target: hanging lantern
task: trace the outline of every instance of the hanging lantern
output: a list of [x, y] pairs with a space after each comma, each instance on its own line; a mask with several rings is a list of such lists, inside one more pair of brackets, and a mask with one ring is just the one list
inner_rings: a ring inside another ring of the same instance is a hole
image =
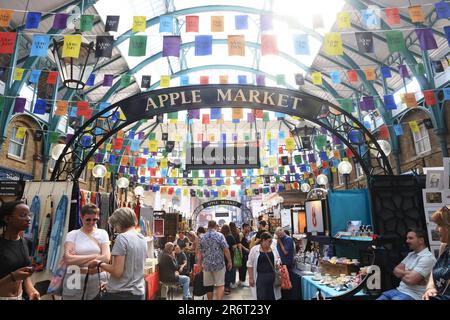
[[94, 42], [89, 42], [82, 37], [82, 41], [78, 58], [66, 57], [62, 57], [62, 53], [64, 45], [64, 39], [57, 40], [53, 39], [53, 45], [52, 52], [62, 81], [65, 86], [70, 89], [81, 90], [85, 87], [86, 83], [98, 62], [99, 58], [95, 56], [95, 46]]

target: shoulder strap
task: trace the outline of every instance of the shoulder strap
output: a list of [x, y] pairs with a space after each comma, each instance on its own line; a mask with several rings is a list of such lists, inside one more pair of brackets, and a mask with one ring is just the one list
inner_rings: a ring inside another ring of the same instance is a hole
[[[264, 253], [266, 256], [271, 266], [274, 271], [275, 273], [276, 271], [276, 270], [269, 257], [267, 253], [268, 252], [264, 252]], [[275, 255], [274, 256], [275, 258]]]
[[81, 232], [85, 235], [91, 240], [95, 243], [97, 244], [101, 251], [101, 248], [102, 250], [100, 242], [94, 237], [93, 236], [82, 231], [82, 229], [80, 229], [80, 233]]

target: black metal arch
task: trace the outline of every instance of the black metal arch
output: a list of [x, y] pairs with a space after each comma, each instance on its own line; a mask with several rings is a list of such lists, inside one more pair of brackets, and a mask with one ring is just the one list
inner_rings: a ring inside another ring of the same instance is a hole
[[[51, 181], [60, 180], [77, 180], [90, 159], [98, 148], [109, 138], [122, 129], [140, 120], [151, 118], [166, 113], [193, 109], [212, 108], [238, 108], [261, 109], [296, 116], [315, 123], [329, 131], [342, 141], [352, 152], [368, 177], [374, 174], [393, 175], [392, 169], [386, 156], [374, 137], [354, 116], [330, 102], [302, 92], [287, 89], [270, 87], [262, 87], [250, 85], [202, 85], [194, 86], [173, 87], [141, 93], [118, 102], [99, 112], [86, 122], [78, 129], [65, 147], [56, 163], [51, 177]], [[122, 111], [126, 119], [115, 119], [112, 115]]]
[[191, 221], [196, 222], [199, 213], [205, 209], [209, 207], [224, 205], [231, 206], [239, 208], [244, 212], [246, 213], [248, 219], [243, 221], [244, 222], [248, 222], [252, 217], [252, 211], [246, 206], [240, 202], [232, 200], [222, 199], [216, 199], [218, 200], [213, 200], [205, 202], [199, 205], [193, 212], [191, 217]]

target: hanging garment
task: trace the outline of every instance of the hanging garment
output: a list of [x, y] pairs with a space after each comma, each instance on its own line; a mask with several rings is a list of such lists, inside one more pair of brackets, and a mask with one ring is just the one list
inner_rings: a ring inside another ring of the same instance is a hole
[[46, 264], [50, 234], [51, 232], [52, 221], [53, 211], [53, 204], [52, 197], [53, 196], [49, 195], [46, 200], [45, 205], [45, 217], [42, 222], [40, 226], [39, 233], [39, 238], [38, 243], [33, 261], [34, 266], [36, 271], [43, 271]]
[[38, 242], [39, 236], [40, 201], [40, 197], [36, 195], [36, 196], [33, 197], [32, 202], [30, 209], [30, 211], [32, 214], [32, 222], [29, 228], [25, 231], [25, 235], [24, 236], [31, 244], [30, 256], [32, 257], [34, 256], [36, 247]]
[[108, 193], [100, 193], [100, 199], [99, 203], [100, 211], [100, 222], [99, 227], [102, 229], [107, 230], [108, 226], [108, 219], [110, 215], [110, 194]]
[[97, 192], [91, 192], [90, 199], [90, 203], [98, 205], [97, 198]]
[[55, 220], [51, 230], [50, 240], [48, 248], [48, 258], [47, 260], [46, 269], [55, 272], [58, 266], [59, 258], [61, 250], [67, 212], [68, 202], [69, 201], [67, 196], [63, 195], [60, 200], [56, 210], [55, 216]]
[[138, 224], [139, 224], [140, 218], [140, 211], [141, 207], [139, 199], [138, 198], [135, 206], [134, 209], [136, 216]]

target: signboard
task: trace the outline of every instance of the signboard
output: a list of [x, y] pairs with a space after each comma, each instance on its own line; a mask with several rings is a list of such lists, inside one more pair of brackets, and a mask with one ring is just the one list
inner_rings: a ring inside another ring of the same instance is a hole
[[[237, 201], [231, 200], [213, 200], [204, 203], [198, 206], [194, 211], [192, 215], [192, 217], [196, 218], [199, 213], [206, 208], [214, 206], [231, 206], [239, 208], [241, 208], [241, 210], [245, 210], [248, 211], [250, 218], [251, 216], [251, 212], [246, 206], [241, 203]], [[196, 191], [194, 190], [190, 190], [194, 192]]]
[[10, 180], [12, 181], [0, 181], [0, 196], [10, 196], [21, 197], [23, 193], [24, 187], [24, 181]]
[[193, 145], [186, 150], [186, 170], [209, 169], [226, 169], [249, 168], [260, 168], [259, 153], [259, 149], [256, 144], [252, 145], [248, 144], [244, 146], [229, 146], [221, 144], [210, 144], [207, 146]]

